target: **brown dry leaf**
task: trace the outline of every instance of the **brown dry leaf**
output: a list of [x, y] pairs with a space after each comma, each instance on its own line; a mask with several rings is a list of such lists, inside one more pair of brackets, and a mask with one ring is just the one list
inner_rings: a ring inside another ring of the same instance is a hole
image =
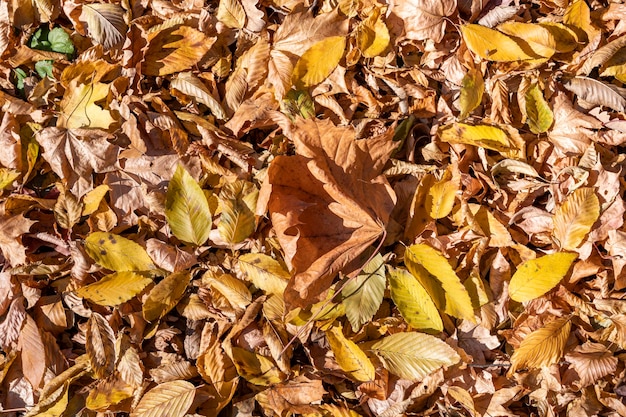
[[385, 232], [385, 226], [395, 202], [395, 194], [381, 173], [382, 168], [395, 147], [389, 130], [381, 135], [357, 141], [353, 129], [332, 126], [329, 122], [303, 120], [291, 127], [290, 136], [296, 146], [296, 156], [278, 156], [271, 164], [262, 192], [269, 200], [268, 208], [287, 262], [294, 274], [285, 291], [285, 302], [295, 306], [307, 306], [321, 299], [338, 272], [350, 273], [360, 267], [364, 261], [357, 258]]
[[[578, 346], [564, 357], [571, 364], [571, 368], [577, 375], [571, 377], [576, 380], [579, 387], [585, 387], [593, 384], [607, 375], [614, 373], [618, 364], [618, 360], [610, 350], [602, 344], [590, 342], [585, 343], [585, 344]], [[567, 372], [565, 377], [567, 381]]]
[[21, 215], [10, 216], [2, 215], [0, 218], [0, 230], [3, 230], [0, 234], [0, 248], [4, 257], [10, 266], [17, 266], [26, 262], [26, 248], [22, 243], [21, 238], [36, 222], [29, 219]]
[[291, 412], [301, 414], [316, 413], [318, 409], [313, 405], [321, 403], [326, 392], [320, 379], [310, 375], [301, 375], [287, 382], [273, 386], [263, 392], [263, 399], [261, 400], [257, 397], [266, 407], [280, 414], [284, 412]]
[[116, 359], [115, 336], [114, 332], [107, 320], [100, 314], [93, 312], [87, 324], [87, 329], [85, 337], [86, 341], [85, 345], [90, 361], [91, 368], [94, 374], [98, 378], [104, 378], [110, 375], [114, 371]]
[[392, 3], [391, 11], [403, 21], [405, 35], [408, 39], [419, 40], [431, 39], [436, 43], [440, 43], [445, 34], [446, 28], [446, 18], [453, 15], [456, 12], [457, 4], [456, 0], [410, 0], [406, 1], [397, 1]]
[[20, 333], [18, 344], [18, 349], [21, 353], [21, 363], [22, 371], [24, 376], [32, 386], [35, 389], [39, 388], [42, 383], [46, 371], [45, 348], [44, 341], [36, 322], [30, 315], [26, 315]]

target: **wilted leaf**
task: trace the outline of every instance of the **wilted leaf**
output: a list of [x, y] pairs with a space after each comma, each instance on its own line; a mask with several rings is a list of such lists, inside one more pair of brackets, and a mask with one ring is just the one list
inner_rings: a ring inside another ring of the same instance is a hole
[[535, 84], [527, 90], [525, 96], [527, 121], [526, 121], [531, 131], [537, 134], [546, 132], [550, 127], [554, 120], [553, 114], [550, 108], [537, 84]]
[[175, 236], [182, 241], [188, 243], [199, 246], [205, 243], [209, 237], [212, 223], [212, 218], [208, 203], [204, 193], [199, 185], [191, 175], [180, 164], [169, 184], [166, 196], [166, 203], [165, 212], [167, 221]]
[[143, 305], [143, 316], [146, 320], [151, 322], [159, 319], [163, 317], [176, 306], [184, 294], [191, 279], [191, 275], [188, 270], [170, 274], [161, 281], [149, 292], [148, 296]]
[[453, 365], [461, 361], [459, 356], [448, 344], [433, 336], [415, 332], [407, 332], [405, 333], [398, 333], [385, 337], [371, 346], [371, 350], [379, 357], [386, 369], [402, 378], [412, 380], [421, 380], [440, 367]]
[[510, 375], [520, 369], [529, 368], [538, 368], [551, 365], [555, 363], [563, 356], [565, 345], [569, 336], [571, 327], [571, 322], [569, 317], [562, 317], [552, 321], [543, 327], [531, 333], [525, 337], [520, 346], [516, 349], [511, 357], [511, 367], [507, 373]]
[[179, 91], [193, 98], [198, 102], [206, 105], [217, 118], [222, 120], [226, 119], [226, 114], [220, 104], [210, 93], [208, 89], [200, 79], [189, 72], [185, 72], [177, 75], [171, 82], [170, 87]]
[[145, 275], [136, 272], [128, 271], [123, 271], [111, 274], [104, 277], [98, 281], [78, 289], [76, 293], [80, 298], [85, 298], [98, 305], [111, 306], [116, 306], [125, 302], [131, 299], [141, 292], [144, 288], [152, 282], [152, 279]]
[[509, 286], [509, 294], [512, 299], [519, 302], [528, 301], [541, 296], [556, 286], [568, 272], [574, 261], [578, 255], [573, 253], [555, 253], [527, 261], [520, 265], [515, 273], [512, 277]]
[[593, 188], [577, 188], [556, 211], [554, 217], [554, 228], [553, 235], [563, 250], [574, 251], [580, 246], [596, 221], [597, 221], [600, 214], [600, 204]]
[[87, 325], [85, 348], [90, 361], [91, 368], [96, 378], [104, 378], [110, 375], [115, 368], [116, 355], [115, 350], [115, 335], [110, 325], [106, 319], [95, 311], [88, 320]]
[[496, 30], [474, 24], [468, 24], [461, 27], [463, 38], [468, 48], [475, 54], [484, 59], [491, 61], [510, 61], [527, 60], [540, 58], [541, 57], [530, 51], [526, 51], [512, 38]]
[[468, 320], [474, 322], [474, 313], [471, 300], [467, 291], [445, 257], [436, 250], [424, 244], [417, 244], [406, 248], [405, 253], [405, 263], [407, 268], [429, 293], [438, 308], [455, 317]]
[[43, 339], [37, 324], [30, 315], [26, 314], [20, 331], [17, 349], [21, 352], [21, 367], [23, 375], [34, 388], [39, 388], [42, 383], [46, 371], [45, 348]]
[[475, 69], [471, 69], [463, 78], [460, 94], [459, 103], [461, 112], [458, 119], [464, 119], [481, 103], [484, 91], [484, 82], [481, 72]]
[[616, 111], [621, 112], [626, 111], [626, 89], [614, 86], [592, 78], [578, 76], [572, 79], [563, 86], [574, 93], [581, 99], [594, 105], [601, 105], [606, 106]]
[[87, 254], [99, 264], [105, 268], [114, 271], [147, 271], [155, 268], [154, 264], [143, 247], [136, 243], [128, 239], [118, 235], [104, 232], [94, 232], [85, 239], [84, 246]]
[[408, 271], [401, 269], [390, 268], [388, 276], [391, 296], [399, 311], [402, 316], [408, 324], [417, 329], [421, 329], [439, 332], [443, 330], [443, 323], [435, 305], [430, 296], [426, 290], [415, 277], [411, 275]]
[[192, 383], [181, 380], [166, 382], [159, 385], [147, 392], [141, 399], [130, 415], [132, 417], [161, 417], [166, 415], [169, 417], [183, 417], [191, 406], [194, 400], [196, 388]]
[[359, 275], [347, 283], [342, 292], [344, 298], [342, 302], [345, 307], [346, 315], [352, 327], [353, 331], [358, 332], [362, 325], [371, 320], [383, 301], [383, 297], [386, 285], [386, 281], [383, 257], [378, 253], [363, 269]]
[[322, 40], [314, 44], [300, 57], [295, 66], [293, 72], [293, 83], [298, 89], [302, 89], [310, 87], [319, 83], [326, 79], [339, 63], [343, 55], [347, 39], [343, 36], [334, 36]]

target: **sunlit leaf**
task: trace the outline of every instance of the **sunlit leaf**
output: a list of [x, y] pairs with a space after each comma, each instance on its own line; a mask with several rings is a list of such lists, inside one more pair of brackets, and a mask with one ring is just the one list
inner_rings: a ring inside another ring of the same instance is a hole
[[515, 40], [499, 31], [475, 24], [461, 25], [461, 31], [465, 42], [469, 49], [475, 54], [484, 59], [492, 61], [510, 61], [527, 60], [539, 58], [540, 56], [535, 54], [530, 51], [525, 51]]
[[575, 259], [577, 258], [577, 254], [571, 253], [555, 253], [527, 261], [520, 265], [515, 273], [512, 277], [509, 286], [509, 295], [513, 300], [521, 302], [528, 301], [541, 296], [556, 286], [568, 272]]
[[212, 218], [208, 202], [205, 195], [200, 186], [192, 176], [180, 165], [179, 165], [167, 188], [165, 213], [167, 221], [174, 235], [179, 239], [184, 242], [198, 246], [204, 244], [208, 239], [212, 223]]
[[502, 32], [512, 37], [517, 37], [527, 44], [533, 54], [534, 54], [547, 58], [551, 57], [556, 51], [556, 42], [550, 30], [538, 24], [508, 21], [498, 26], [497, 29]]
[[218, 226], [218, 230], [221, 236], [226, 242], [234, 244], [241, 242], [250, 236], [254, 231], [256, 227], [256, 222], [255, 213], [258, 195], [258, 189], [252, 183], [242, 180], [238, 180], [224, 186], [219, 194], [220, 210], [221, 214]]
[[405, 253], [405, 264], [413, 276], [417, 278], [430, 295], [438, 308], [455, 317], [474, 321], [474, 313], [471, 300], [467, 291], [445, 257], [438, 251], [424, 244], [417, 244], [406, 248]]
[[457, 182], [447, 177], [445, 177], [433, 184], [428, 193], [426, 200], [426, 209], [429, 213], [432, 219], [441, 219], [447, 217], [453, 209], [458, 188]]
[[327, 78], [339, 63], [343, 55], [346, 43], [346, 37], [342, 36], [333, 36], [322, 40], [311, 46], [299, 59], [294, 68], [292, 78], [294, 85], [299, 89], [303, 89], [317, 84]]
[[391, 296], [399, 311], [402, 316], [408, 324], [417, 329], [432, 330], [430, 331], [439, 332], [443, 330], [443, 323], [435, 305], [425, 288], [421, 285], [419, 281], [407, 271], [403, 269], [390, 268], [388, 276]]
[[249, 382], [256, 385], [266, 386], [278, 383], [282, 381], [284, 376], [273, 361], [264, 356], [258, 354], [238, 347], [232, 347], [232, 360], [237, 370], [238, 374]]
[[65, 93], [63, 99], [60, 103], [60, 112], [57, 122], [57, 127], [70, 129], [87, 127], [88, 128], [97, 128], [108, 129], [115, 121], [110, 112], [95, 103], [103, 99], [108, 95], [110, 85], [98, 82], [91, 84], [79, 84], [72, 82], [69, 89]]
[[515, 151], [516, 147], [515, 143], [510, 140], [510, 134], [503, 127], [480, 124], [482, 125], [471, 125], [463, 123], [456, 123], [439, 128], [439, 134], [442, 141], [450, 143], [460, 143], [469, 145], [478, 146], [507, 154]]
[[563, 250], [574, 251], [583, 241], [600, 215], [600, 204], [593, 188], [577, 188], [556, 211], [553, 219], [554, 225], [554, 229], [553, 234]]
[[340, 328], [333, 327], [326, 332], [326, 337], [337, 362], [342, 370], [355, 380], [365, 382], [373, 380], [375, 376], [375, 368], [365, 353], [355, 343], [344, 336]]
[[97, 42], [102, 45], [107, 49], [121, 47], [126, 36], [127, 26], [124, 20], [124, 10], [119, 4], [105, 3], [83, 4], [80, 19], [87, 23], [89, 35]]
[[537, 134], [546, 132], [550, 127], [554, 120], [553, 114], [538, 85], [536, 84], [527, 90], [525, 95], [527, 119], [526, 121], [531, 131]]
[[163, 383], [148, 391], [141, 399], [130, 415], [132, 417], [161, 417], [166, 415], [169, 417], [183, 417], [191, 406], [195, 398], [196, 388], [193, 384], [187, 381], [179, 380], [172, 381]]
[[239, 0], [220, 0], [216, 16], [218, 20], [228, 27], [237, 29], [241, 29], [245, 26], [246, 20], [246, 14], [244, 9]]
[[371, 320], [373, 316], [379, 308], [382, 302], [386, 285], [386, 281], [383, 257], [378, 253], [363, 269], [361, 273], [349, 281], [341, 292], [344, 298], [342, 302], [345, 307], [346, 315], [352, 327], [353, 331], [358, 332], [362, 325]]
[[201, 80], [190, 72], [185, 72], [183, 73], [179, 73], [171, 82], [170, 87], [179, 91], [195, 99], [199, 103], [206, 105], [217, 118], [222, 120], [226, 118], [226, 114], [219, 102], [210, 93], [208, 89]]
[[388, 47], [390, 39], [389, 31], [384, 21], [381, 17], [380, 9], [375, 8], [367, 18], [358, 26], [356, 40], [362, 55], [367, 58], [375, 57], [382, 54]]
[[371, 349], [380, 359], [386, 369], [402, 378], [412, 380], [419, 380], [424, 378], [434, 371], [443, 366], [450, 366], [460, 362], [460, 357], [451, 347], [441, 340], [433, 336], [416, 332], [406, 332], [393, 334], [382, 339], [372, 345]]
[[85, 239], [84, 245], [88, 255], [94, 259], [99, 264], [105, 268], [114, 271], [147, 271], [155, 268], [154, 264], [143, 247], [136, 243], [124, 237], [110, 233], [102, 232], [94, 232]]
[[267, 293], [282, 294], [287, 285], [289, 279], [291, 275], [278, 261], [266, 255], [258, 253], [248, 253], [238, 257], [237, 261], [238, 267], [245, 275], [246, 279], [250, 280], [256, 287], [261, 289]]
[[530, 368], [538, 368], [548, 366], [557, 362], [563, 355], [565, 346], [570, 333], [571, 323], [569, 317], [562, 317], [552, 321], [543, 327], [531, 333], [523, 339], [520, 346], [513, 353], [511, 357], [511, 367], [508, 372], [509, 376], [519, 369]]
[[114, 273], [106, 276], [96, 282], [80, 288], [75, 292], [79, 297], [87, 299], [96, 304], [106, 306], [116, 306], [125, 302], [131, 299], [141, 292], [144, 288], [152, 282], [152, 278], [136, 272], [128, 271]]
[[96, 378], [103, 378], [111, 374], [115, 367], [116, 356], [115, 351], [115, 335], [113, 330], [107, 320], [99, 313], [93, 312], [87, 324], [85, 348], [90, 361], [91, 368]]
[[475, 69], [471, 69], [463, 78], [460, 94], [459, 103], [461, 112], [459, 116], [460, 119], [464, 119], [481, 103], [484, 91], [484, 82], [481, 72]]
[[171, 274], [157, 284], [149, 293], [143, 304], [143, 317], [150, 322], [155, 321], [163, 317], [176, 306], [183, 296], [191, 279], [191, 275], [189, 271], [183, 271]]

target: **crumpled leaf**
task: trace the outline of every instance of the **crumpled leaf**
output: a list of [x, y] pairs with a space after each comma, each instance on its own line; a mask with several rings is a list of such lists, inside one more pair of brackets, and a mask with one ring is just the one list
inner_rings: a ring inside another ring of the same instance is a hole
[[457, 8], [457, 3], [455, 0], [451, 1], [439, 0], [409, 0], [395, 2], [391, 12], [403, 19], [405, 35], [408, 39], [419, 40], [431, 39], [436, 43], [440, 43], [445, 34], [446, 28], [446, 17], [453, 15]]
[[261, 192], [269, 201], [269, 212], [280, 243], [285, 253], [285, 260], [294, 273], [285, 292], [285, 301], [290, 304], [304, 307], [323, 298], [323, 294], [330, 286], [337, 272], [349, 273], [362, 266], [358, 256], [384, 233], [386, 223], [395, 202], [395, 194], [381, 174], [382, 168], [395, 147], [391, 129], [379, 136], [357, 141], [352, 129], [345, 127], [336, 127], [327, 121], [300, 120], [288, 133], [296, 145], [296, 156], [279, 156], [271, 164], [268, 173], [268, 179]]
[[21, 236], [28, 232], [33, 224], [37, 223], [21, 215], [13, 216], [0, 216], [0, 229], [3, 233], [0, 233], [0, 249], [4, 257], [11, 266], [16, 266], [26, 262], [26, 249], [21, 240]]

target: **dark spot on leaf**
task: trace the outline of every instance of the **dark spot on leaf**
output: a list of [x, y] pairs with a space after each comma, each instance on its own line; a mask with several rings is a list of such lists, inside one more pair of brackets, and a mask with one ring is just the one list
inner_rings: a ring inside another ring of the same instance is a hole
[[97, 242], [101, 245], [104, 245], [105, 244], [105, 240], [103, 239], [101, 239]]
[[100, 250], [100, 255], [104, 256], [108, 255], [107, 254], [106, 250]]

